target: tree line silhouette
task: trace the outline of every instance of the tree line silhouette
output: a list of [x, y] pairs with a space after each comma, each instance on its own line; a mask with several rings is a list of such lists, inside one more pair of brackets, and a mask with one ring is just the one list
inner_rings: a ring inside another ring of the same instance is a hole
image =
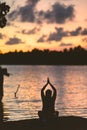
[[77, 47], [66, 49], [66, 48], [62, 51], [51, 51], [47, 49], [48, 50], [41, 50], [34, 48], [30, 53], [29, 51], [25, 52], [21, 51], [17, 52], [18, 51], [10, 52], [3, 54], [1, 52], [0, 57], [0, 64], [18, 65], [87, 65], [87, 50], [81, 47], [82, 46], [77, 46]]

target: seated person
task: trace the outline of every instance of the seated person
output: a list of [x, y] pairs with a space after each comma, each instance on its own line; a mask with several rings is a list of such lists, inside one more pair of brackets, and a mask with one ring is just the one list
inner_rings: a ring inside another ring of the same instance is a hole
[[[43, 104], [42, 111], [39, 111], [38, 114], [40, 118], [46, 118], [44, 119], [53, 118], [57, 118], [58, 117], [58, 113], [59, 112], [55, 111], [55, 101], [57, 92], [56, 91], [55, 87], [50, 83], [49, 79], [48, 77], [46, 85], [42, 88], [41, 92], [42, 104]], [[52, 91], [49, 89], [46, 90], [46, 94], [44, 94], [44, 91], [48, 84], [50, 85], [53, 90], [53, 94], [52, 96]]]

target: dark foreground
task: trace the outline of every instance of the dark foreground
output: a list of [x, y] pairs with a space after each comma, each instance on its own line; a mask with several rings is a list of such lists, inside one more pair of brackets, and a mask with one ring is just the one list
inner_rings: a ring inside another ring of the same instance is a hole
[[12, 121], [0, 123], [0, 130], [18, 130], [16, 129], [21, 130], [87, 130], [87, 119], [79, 117], [71, 116], [67, 116], [69, 117], [60, 117], [56, 120], [46, 121], [42, 121], [39, 119], [32, 119], [26, 120], [16, 121]]

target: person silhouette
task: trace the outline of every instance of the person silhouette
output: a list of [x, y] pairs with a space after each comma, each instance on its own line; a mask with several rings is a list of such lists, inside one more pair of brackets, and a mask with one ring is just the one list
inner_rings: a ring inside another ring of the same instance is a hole
[[6, 68], [2, 68], [0, 65], [0, 103], [2, 101], [3, 95], [3, 86], [4, 78], [4, 74], [6, 76], [10, 76], [10, 74], [8, 73]]
[[3, 122], [3, 104], [4, 103], [0, 102], [0, 123]]
[[4, 107], [4, 105], [1, 101], [0, 103], [0, 123], [1, 123], [8, 120], [9, 118], [8, 117], [8, 113], [4, 110], [6, 110]]
[[[47, 82], [41, 90], [42, 105], [42, 111], [39, 111], [38, 114], [40, 118], [46, 118], [44, 119], [53, 118], [57, 118], [58, 116], [58, 111], [55, 111], [55, 103], [57, 92], [55, 88], [51, 83], [49, 79], [50, 78], [47, 78]], [[44, 92], [48, 84], [50, 85], [53, 91], [53, 93], [52, 95], [52, 91], [49, 89], [46, 90], [46, 93]]]

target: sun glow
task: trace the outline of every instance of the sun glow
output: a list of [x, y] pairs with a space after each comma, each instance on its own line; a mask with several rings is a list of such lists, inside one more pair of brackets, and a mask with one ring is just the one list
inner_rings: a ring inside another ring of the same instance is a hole
[[[82, 2], [81, 0], [81, 4], [77, 1], [63, 1], [59, 2], [59, 5], [56, 5], [56, 0], [51, 1], [47, 0], [46, 3], [44, 0], [40, 0], [40, 1], [36, 3], [32, 3], [33, 5], [31, 8], [31, 16], [28, 16], [31, 18], [37, 14], [38, 14], [38, 11], [42, 11], [43, 16], [48, 17], [47, 19], [43, 18], [41, 22], [36, 22], [35, 19], [32, 19], [35, 21], [30, 22], [29, 20], [28, 22], [26, 17], [26, 21], [27, 22], [20, 20], [20, 17], [24, 17], [23, 11], [27, 11], [27, 9], [26, 0], [25, 0], [22, 2], [19, 1], [21, 0], [15, 1], [9, 1], [7, 0], [7, 3], [12, 6], [10, 11], [9, 14], [13, 12], [14, 11], [16, 11], [17, 15], [17, 16], [12, 22], [11, 20], [8, 16], [7, 19], [7, 25], [5, 28], [1, 29], [0, 30], [0, 50], [4, 53], [10, 51], [16, 51], [14, 50], [21, 51], [19, 50], [26, 51], [30, 51], [35, 48], [41, 49], [41, 50], [45, 49], [54, 50], [59, 50], [76, 46], [81, 45], [81, 46], [86, 48], [86, 42], [87, 42], [86, 38], [87, 34], [83, 35], [78, 33], [77, 35], [73, 36], [68, 36], [65, 33], [74, 31], [76, 33], [78, 27], [80, 27], [82, 28], [81, 32], [87, 26], [86, 17], [86, 1]], [[51, 12], [53, 8], [55, 12], [55, 7], [58, 6], [59, 6], [61, 10], [62, 8], [67, 9], [63, 6], [66, 5], [66, 7], [73, 4], [72, 8], [74, 9], [74, 15], [75, 15], [73, 19], [67, 19], [63, 22], [65, 23], [58, 23], [52, 19], [51, 16], [50, 12]], [[62, 33], [57, 31], [61, 28], [62, 29]], [[47, 13], [49, 14], [44, 14], [47, 12], [43, 12], [49, 10]], [[33, 9], [35, 9], [35, 12], [33, 12]], [[17, 12], [19, 10], [22, 12]], [[47, 40], [49, 39], [49, 36], [51, 40]], [[30, 5], [28, 5], [29, 7], [30, 9]], [[40, 18], [37, 20], [41, 20]], [[60, 39], [56, 38], [59, 37]], [[48, 21], [46, 20], [49, 19]], [[13, 6], [12, 4], [13, 2]]]

